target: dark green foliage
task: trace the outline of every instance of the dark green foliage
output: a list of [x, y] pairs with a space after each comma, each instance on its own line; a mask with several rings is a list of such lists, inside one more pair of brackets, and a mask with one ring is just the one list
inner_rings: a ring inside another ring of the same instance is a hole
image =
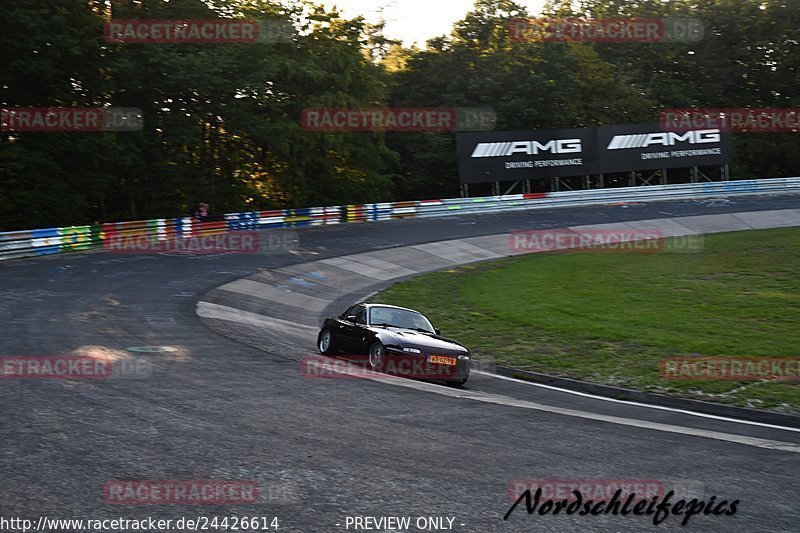
[[[454, 26], [452, 34], [433, 39], [426, 50], [408, 50], [383, 35], [382, 25], [369, 25], [362, 19], [347, 20], [303, 0], [284, 6], [269, 0], [113, 0], [110, 10], [104, 0], [8, 0], [0, 20], [0, 106], [7, 107], [73, 106], [77, 107], [122, 106], [143, 109], [145, 125], [142, 131], [89, 133], [0, 132], [0, 230], [190, 214], [197, 201], [210, 202], [212, 213], [264, 209], [455, 196], [459, 193], [453, 133], [325, 133], [305, 131], [298, 120], [307, 107], [456, 106], [489, 106], [498, 113], [497, 129], [560, 128], [654, 121], [663, 107], [785, 107], [798, 106], [800, 14], [796, 0], [621, 1], [587, 0], [573, 13], [568, 2], [549, 2], [550, 13], [562, 16], [629, 17], [695, 17], [705, 21], [705, 38], [698, 43], [650, 44], [525, 43], [512, 41], [506, 28], [509, 19], [529, 15], [511, 0], [478, 0], [470, 13]], [[293, 23], [297, 33], [290, 44], [111, 44], [103, 38], [103, 23], [109, 19], [207, 19], [219, 17], [255, 19], [279, 18]], [[796, 175], [800, 166], [797, 134], [736, 134], [733, 178]]]

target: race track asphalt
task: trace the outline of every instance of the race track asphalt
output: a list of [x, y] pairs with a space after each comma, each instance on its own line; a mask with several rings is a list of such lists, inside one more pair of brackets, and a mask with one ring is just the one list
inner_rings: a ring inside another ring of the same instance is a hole
[[[142, 373], [99, 380], [0, 379], [0, 517], [109, 518], [248, 516], [279, 517], [281, 531], [345, 531], [346, 517], [375, 516], [446, 517], [454, 518], [452, 531], [800, 531], [799, 488], [800, 432], [615, 403], [476, 374], [464, 390], [417, 382], [388, 384], [372, 380], [310, 379], [302, 377], [297, 359], [314, 348], [290, 339], [254, 347], [210, 331], [194, 312], [199, 298], [218, 286], [265, 270], [366, 251], [512, 231], [695, 215], [800, 208], [800, 196], [777, 196], [545, 210], [299, 229], [300, 251], [265, 255], [127, 256], [96, 252], [0, 262], [0, 356], [84, 354], [137, 363]], [[520, 506], [507, 521], [502, 518], [512, 504], [508, 488], [519, 480], [649, 480], [703, 499], [740, 500], [735, 516], [694, 516], [685, 528], [674, 515], [656, 527], [647, 516], [528, 516]], [[254, 480], [262, 489], [259, 503], [248, 505], [124, 505], [105, 502], [102, 489], [108, 480], [212, 480]]]

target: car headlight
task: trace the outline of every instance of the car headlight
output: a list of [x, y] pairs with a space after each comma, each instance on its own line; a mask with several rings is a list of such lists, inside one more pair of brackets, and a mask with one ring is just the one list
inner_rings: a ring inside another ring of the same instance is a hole
[[407, 347], [403, 347], [403, 352], [407, 353], [420, 354], [421, 352], [419, 349]]

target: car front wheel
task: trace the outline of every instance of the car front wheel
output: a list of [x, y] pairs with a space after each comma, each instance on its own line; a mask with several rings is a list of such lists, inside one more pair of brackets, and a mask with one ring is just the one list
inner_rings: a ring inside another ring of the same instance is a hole
[[321, 354], [326, 355], [330, 355], [333, 351], [333, 339], [330, 330], [326, 329], [320, 333], [318, 340], [318, 348]]
[[380, 371], [383, 367], [385, 356], [385, 349], [382, 343], [376, 341], [370, 346], [368, 354], [368, 365], [371, 370], [376, 371]]
[[466, 374], [463, 378], [464, 379], [454, 380], [450, 380], [446, 381], [446, 385], [453, 387], [460, 387], [464, 385], [468, 380], [470, 375], [469, 370], [468, 368]]

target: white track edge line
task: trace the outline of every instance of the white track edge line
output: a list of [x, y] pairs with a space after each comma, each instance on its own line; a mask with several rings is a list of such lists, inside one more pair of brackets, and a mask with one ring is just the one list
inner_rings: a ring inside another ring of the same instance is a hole
[[622, 400], [586, 393], [528, 381], [482, 371], [471, 371], [474, 373], [514, 382], [548, 389], [575, 395], [600, 400], [634, 406], [674, 412], [700, 417], [724, 421], [757, 426], [800, 433], [800, 429], [746, 420], [727, 417], [697, 412], [688, 410], [631, 401]]
[[800, 444], [708, 430], [603, 414], [553, 406], [480, 391], [473, 391], [436, 386], [428, 383], [411, 380], [405, 381], [392, 376], [382, 376], [378, 373], [366, 373], [361, 369], [348, 364], [347, 369], [333, 367], [327, 363], [312, 362], [312, 366], [321, 367], [342, 374], [353, 375], [354, 370], [359, 378], [461, 399], [473, 400], [498, 405], [521, 408], [583, 419], [682, 435], [699, 437], [755, 447], [800, 454]]

